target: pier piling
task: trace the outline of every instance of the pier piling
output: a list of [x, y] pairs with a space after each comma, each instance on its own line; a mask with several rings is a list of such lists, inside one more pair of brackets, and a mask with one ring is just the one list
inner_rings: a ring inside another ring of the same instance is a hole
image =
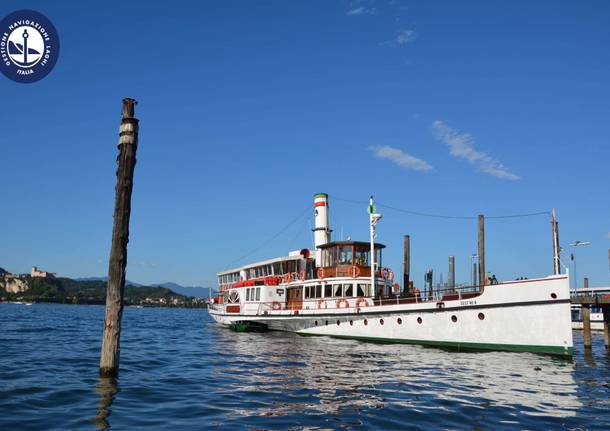
[[479, 270], [479, 285], [485, 285], [487, 280], [487, 276], [485, 270], [485, 258], [484, 223], [484, 215], [480, 214], [478, 217], [478, 240]]
[[453, 290], [455, 290], [455, 263], [454, 256], [449, 256], [449, 264], [448, 283], [448, 287]]
[[606, 347], [606, 351], [610, 353], [610, 306], [606, 305], [606, 306], [602, 307], [602, 312], [604, 316], [604, 346]]
[[403, 293], [409, 293], [410, 271], [410, 235], [404, 235], [403, 238]]
[[590, 316], [590, 305], [586, 304], [583, 304], [582, 307], [583, 333], [583, 341], [585, 349], [591, 349], [592, 345], [591, 325]]
[[125, 270], [127, 262], [127, 246], [129, 238], [129, 224], [131, 208], [131, 199], [138, 141], [139, 121], [134, 117], [136, 100], [127, 98], [123, 100], [118, 149], [119, 153], [117, 160], [118, 166], [116, 174], [115, 203], [111, 250], [110, 253], [104, 327], [100, 360], [100, 376], [107, 377], [117, 377], [119, 365], [121, 323], [125, 282]]

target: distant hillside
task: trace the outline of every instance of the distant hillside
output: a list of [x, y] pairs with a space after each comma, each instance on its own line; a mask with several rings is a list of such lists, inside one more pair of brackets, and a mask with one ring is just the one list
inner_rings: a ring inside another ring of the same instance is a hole
[[[77, 280], [66, 278], [34, 278], [27, 276], [26, 280], [28, 287], [24, 292], [14, 293], [2, 292], [0, 295], [9, 300], [19, 300], [37, 302], [52, 302], [96, 304], [105, 304], [107, 281], [93, 278]], [[192, 306], [203, 305], [202, 301], [182, 295], [166, 287], [156, 286], [138, 286], [130, 284], [125, 287], [124, 300], [126, 305], [159, 305]]]
[[165, 282], [167, 283], [155, 284], [155, 286], [163, 287], [167, 288], [184, 295], [199, 298], [208, 298], [208, 288], [201, 287], [197, 286], [182, 286], [176, 283], [170, 282]]

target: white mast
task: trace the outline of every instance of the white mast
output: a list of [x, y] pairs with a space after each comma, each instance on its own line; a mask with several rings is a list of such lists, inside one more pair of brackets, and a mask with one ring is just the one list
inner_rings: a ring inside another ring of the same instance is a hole
[[328, 194], [324, 193], [319, 193], [314, 195], [315, 224], [314, 233], [314, 245], [316, 261], [316, 266], [321, 268], [322, 264], [321, 259], [322, 255], [321, 250], [319, 247], [330, 242], [330, 236], [331, 230], [329, 225]]
[[375, 296], [375, 271], [376, 267], [375, 256], [375, 248], [374, 244], [375, 234], [375, 227], [378, 222], [382, 217], [382, 215], [377, 213], [374, 204], [373, 200], [373, 196], [371, 194], [370, 198], [368, 210], [369, 214], [370, 230], [370, 243], [371, 265], [371, 296]]
[[553, 234], [553, 261], [554, 275], [558, 275], [561, 273], [560, 266], [560, 250], [558, 228], [558, 224], [556, 215], [556, 211], [553, 207], [552, 212], [552, 221], [551, 219]]

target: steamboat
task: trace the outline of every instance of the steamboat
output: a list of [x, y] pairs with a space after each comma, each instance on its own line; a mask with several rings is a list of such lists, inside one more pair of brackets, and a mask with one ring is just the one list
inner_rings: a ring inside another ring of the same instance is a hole
[[461, 350], [494, 350], [517, 351], [570, 356], [573, 349], [568, 275], [560, 275], [558, 239], [554, 243], [555, 274], [540, 278], [499, 282], [483, 280], [474, 286], [419, 290], [406, 280], [402, 289], [395, 282], [394, 272], [383, 266], [384, 245], [376, 242], [376, 226], [382, 216], [376, 212], [372, 196], [369, 207], [369, 241], [332, 241], [329, 223], [329, 202], [327, 194], [315, 194], [314, 199], [315, 226], [313, 251], [306, 248], [280, 257], [239, 267], [218, 273], [218, 294], [209, 300], [209, 314], [218, 323], [239, 330], [274, 330], [294, 332], [303, 335], [328, 336], [378, 342], [406, 343], [445, 347]]

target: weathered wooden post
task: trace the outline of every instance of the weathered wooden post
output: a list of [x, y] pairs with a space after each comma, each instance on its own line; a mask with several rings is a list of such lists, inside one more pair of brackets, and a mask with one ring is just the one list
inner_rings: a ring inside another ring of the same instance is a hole
[[127, 246], [129, 238], [129, 224], [131, 208], [131, 199], [133, 184], [133, 177], [136, 161], [139, 121], [134, 117], [136, 100], [127, 98], [123, 102], [118, 149], [119, 149], [116, 187], [115, 192], [115, 204], [111, 251], [110, 255], [104, 327], [100, 363], [100, 375], [106, 377], [114, 377], [118, 374], [120, 350], [120, 337], [125, 281], [125, 270], [127, 262]]
[[487, 281], [487, 278], [485, 270], [485, 250], [484, 227], [484, 215], [480, 214], [478, 217], [478, 244], [479, 266], [479, 285], [485, 285]]
[[410, 235], [404, 235], [403, 238], [403, 293], [408, 293], [410, 288], [409, 289], [410, 279]]
[[583, 341], [585, 349], [591, 349], [592, 343], [591, 329], [590, 312], [590, 304], [582, 304], [581, 308], [582, 312], [583, 328]]
[[601, 306], [603, 317], [603, 325], [604, 343], [606, 351], [610, 353], [610, 305], [603, 305]]
[[448, 282], [448, 286], [453, 292], [455, 289], [455, 269], [454, 256], [449, 256], [449, 267]]

